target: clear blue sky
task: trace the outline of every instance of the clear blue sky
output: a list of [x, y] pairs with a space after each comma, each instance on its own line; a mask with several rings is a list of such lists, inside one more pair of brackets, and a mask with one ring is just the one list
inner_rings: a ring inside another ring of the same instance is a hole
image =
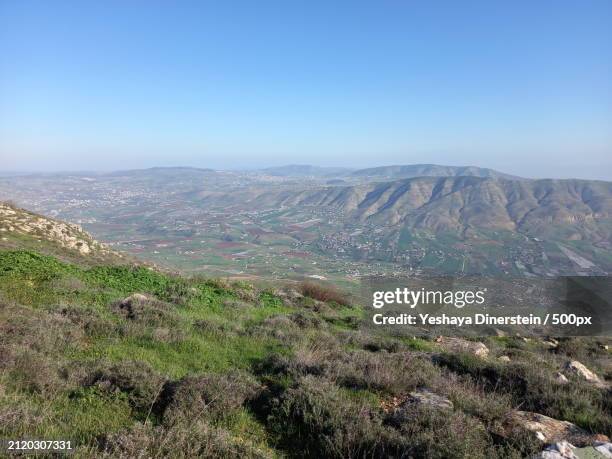
[[236, 168], [298, 163], [365, 166], [398, 163], [474, 164], [528, 176], [573, 176], [612, 179], [612, 0], [354, 1], [84, 1], [54, 1], [0, 0], [0, 170], [111, 169], [172, 165]]

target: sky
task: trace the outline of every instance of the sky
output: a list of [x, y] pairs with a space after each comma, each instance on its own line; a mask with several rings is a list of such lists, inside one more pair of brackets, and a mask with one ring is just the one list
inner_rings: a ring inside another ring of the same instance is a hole
[[528, 177], [574, 177], [612, 180], [612, 0], [416, 1], [208, 1], [107, 0], [103, 2], [0, 0], [0, 171], [109, 170], [158, 166], [191, 166], [224, 169], [254, 168], [292, 163], [356, 167], [392, 164], [430, 163], [489, 167]]

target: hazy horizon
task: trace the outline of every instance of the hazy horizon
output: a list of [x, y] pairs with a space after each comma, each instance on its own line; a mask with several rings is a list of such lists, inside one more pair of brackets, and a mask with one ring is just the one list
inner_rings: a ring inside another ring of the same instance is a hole
[[160, 169], [169, 168], [204, 169], [211, 169], [215, 171], [246, 172], [253, 172], [271, 168], [289, 166], [310, 166], [326, 168], [344, 168], [348, 170], [355, 170], [388, 166], [432, 165], [458, 167], [475, 167], [493, 170], [515, 176], [530, 179], [574, 179], [595, 180], [612, 181], [612, 175], [605, 171], [599, 176], [592, 176], [584, 174], [576, 173], [572, 175], [564, 176], [543, 175], [539, 176], [528, 173], [521, 173], [506, 169], [502, 169], [473, 164], [450, 164], [432, 163], [428, 162], [424, 163], [373, 163], [360, 166], [339, 163], [335, 164], [315, 164], [303, 162], [299, 163], [284, 163], [264, 164], [259, 166], [213, 167], [207, 167], [203, 165], [191, 165], [183, 164], [161, 165], [156, 164], [139, 167], [108, 168], [102, 169], [81, 169], [77, 168], [71, 169], [25, 170], [13, 170], [0, 168], [0, 178], [3, 177], [19, 175], [54, 174], [101, 174], [134, 170]]

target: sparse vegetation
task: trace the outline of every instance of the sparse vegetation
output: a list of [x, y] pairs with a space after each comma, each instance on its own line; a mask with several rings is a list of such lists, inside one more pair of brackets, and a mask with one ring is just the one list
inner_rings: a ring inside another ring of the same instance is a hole
[[[337, 290], [310, 283], [302, 284], [298, 293], [290, 287], [271, 289], [200, 278], [181, 278], [144, 267], [82, 265], [24, 250], [0, 252], [0, 437], [72, 438], [78, 446], [75, 457], [158, 456], [197, 457], [523, 457], [538, 451], [542, 444], [524, 429], [507, 428], [506, 417], [514, 409], [529, 410], [574, 423], [591, 433], [611, 434], [611, 410], [609, 392], [572, 377], [566, 385], [554, 382], [556, 370], [569, 358], [578, 356], [605, 378], [609, 356], [598, 340], [564, 340], [554, 349], [513, 338], [491, 338], [487, 342], [493, 356], [485, 359], [463, 354], [449, 354], [429, 339], [387, 336], [359, 327], [360, 308], [345, 300]], [[407, 403], [412, 392], [427, 390], [448, 401], [450, 410]], [[499, 362], [494, 355], [510, 355], [511, 362]]]
[[300, 286], [301, 293], [306, 296], [316, 300], [328, 303], [335, 303], [342, 306], [351, 306], [346, 294], [343, 293], [331, 286], [312, 282], [303, 282]]

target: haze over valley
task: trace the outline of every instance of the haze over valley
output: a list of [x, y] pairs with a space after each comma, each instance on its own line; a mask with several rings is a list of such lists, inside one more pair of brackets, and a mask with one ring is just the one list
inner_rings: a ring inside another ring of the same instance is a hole
[[486, 168], [427, 165], [388, 166], [359, 170], [296, 165], [243, 172], [190, 168], [157, 168], [106, 173], [74, 173], [36, 174], [0, 178], [0, 197], [27, 209], [82, 225], [101, 241], [167, 268], [185, 272], [238, 277], [311, 278], [350, 281], [369, 274], [477, 274], [525, 276], [549, 276], [575, 274], [603, 275], [612, 271], [612, 182], [590, 180], [523, 179]]

